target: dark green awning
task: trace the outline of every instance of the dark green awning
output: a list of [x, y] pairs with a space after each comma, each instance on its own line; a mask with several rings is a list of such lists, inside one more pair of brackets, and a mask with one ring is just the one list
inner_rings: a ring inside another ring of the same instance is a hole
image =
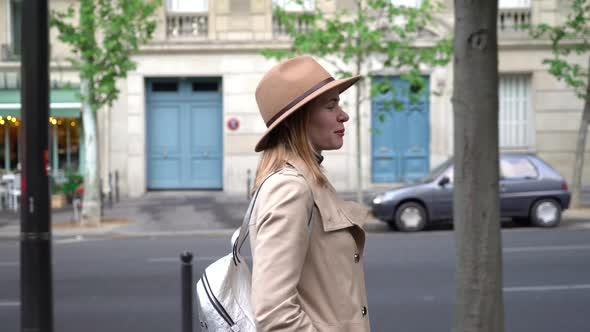
[[[50, 95], [50, 115], [56, 118], [75, 117], [75, 118], [80, 117], [81, 105], [80, 99], [77, 94], [78, 90], [66, 89], [52, 89]], [[3, 90], [0, 90], [0, 116], [5, 117], [10, 115], [19, 118], [21, 113], [20, 94], [20, 90], [14, 89], [7, 89]]]

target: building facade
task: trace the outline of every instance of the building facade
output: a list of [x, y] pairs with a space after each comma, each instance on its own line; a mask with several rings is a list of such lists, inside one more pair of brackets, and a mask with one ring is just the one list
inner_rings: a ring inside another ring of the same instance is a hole
[[[118, 84], [122, 94], [112, 108], [101, 110], [99, 116], [101, 171], [105, 180], [109, 173], [118, 172], [121, 194], [137, 197], [151, 190], [223, 190], [229, 192], [245, 192], [260, 158], [252, 149], [266, 127], [259, 116], [254, 96], [255, 87], [264, 73], [276, 63], [260, 55], [261, 48], [287, 48], [290, 42], [272, 13], [273, 5], [282, 5], [288, 10], [300, 11], [318, 8], [328, 13], [340, 8], [353, 8], [354, 0], [307, 0], [303, 9], [281, 0], [167, 0], [156, 14], [158, 25], [153, 40], [134, 57], [138, 67]], [[571, 181], [576, 137], [583, 104], [563, 83], [555, 80], [547, 71], [541, 60], [551, 56], [549, 42], [533, 40], [520, 28], [522, 24], [559, 23], [565, 16], [567, 5], [557, 0], [501, 0], [498, 18], [499, 44], [500, 145], [502, 150], [528, 151], [537, 153]], [[442, 68], [423, 68], [429, 92], [416, 103], [408, 102], [403, 112], [395, 112], [383, 122], [376, 120], [383, 101], [379, 97], [367, 98], [361, 106], [362, 173], [364, 189], [378, 188], [418, 178], [453, 154], [452, 65]], [[52, 95], [52, 124], [56, 135], [52, 142], [56, 156], [52, 157], [54, 168], [79, 167], [82, 154], [79, 131], [71, 130], [78, 124], [79, 113], [68, 111], [77, 107], [75, 97], [62, 100]], [[18, 38], [19, 0], [0, 0], [0, 43], [3, 51], [0, 63], [0, 112], [8, 108], [1, 94], [18, 88]], [[324, 165], [331, 180], [338, 190], [354, 190], [356, 169], [355, 136], [346, 135], [343, 150], [327, 152]], [[70, 88], [77, 86], [77, 73], [67, 64], [68, 50], [56, 38], [52, 30], [52, 51], [51, 74], [53, 94], [66, 96]], [[453, 28], [452, 1], [445, 0], [445, 7], [426, 39], [451, 34]], [[11, 169], [18, 161], [18, 139], [0, 126], [0, 140], [8, 132]], [[342, 95], [344, 107], [351, 116], [346, 133], [355, 133], [352, 90]], [[372, 77], [391, 80], [395, 85], [404, 86], [397, 72], [367, 72]], [[65, 9], [72, 1], [54, 0], [49, 4], [56, 10]], [[590, 179], [590, 146], [588, 148], [583, 179]], [[408, 6], [417, 5], [417, 0], [392, 0]], [[0, 152], [0, 168], [6, 158]], [[585, 60], [580, 56], [579, 63], [586, 66]], [[18, 116], [14, 109], [10, 119]], [[70, 108], [60, 110], [66, 103]]]

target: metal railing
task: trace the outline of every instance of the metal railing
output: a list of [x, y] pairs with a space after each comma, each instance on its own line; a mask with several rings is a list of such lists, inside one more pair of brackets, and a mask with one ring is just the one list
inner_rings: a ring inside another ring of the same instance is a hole
[[14, 44], [1, 44], [0, 49], [0, 60], [3, 61], [16, 61], [20, 59], [20, 50], [16, 49], [16, 48]]
[[[288, 35], [288, 29], [287, 24], [279, 20], [279, 18], [273, 15], [273, 35], [278, 36], [284, 36]], [[296, 14], [295, 21], [295, 28], [297, 32], [301, 33], [309, 31], [310, 23], [303, 18], [304, 13]]]
[[199, 37], [206, 38], [208, 35], [208, 13], [205, 12], [201, 13], [166, 13], [166, 26], [167, 36], [170, 38], [184, 38]]
[[531, 23], [531, 8], [500, 8], [498, 11], [498, 23], [497, 21], [498, 31], [500, 36], [516, 36], [521, 37], [527, 35], [528, 27]]

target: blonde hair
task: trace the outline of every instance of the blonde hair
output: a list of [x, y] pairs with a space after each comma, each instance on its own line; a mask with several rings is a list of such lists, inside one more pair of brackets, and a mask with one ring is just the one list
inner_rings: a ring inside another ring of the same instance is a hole
[[309, 170], [312, 178], [311, 180], [320, 185], [324, 185], [327, 181], [321, 167], [316, 159], [316, 153], [313, 148], [307, 134], [310, 120], [310, 112], [305, 108], [297, 111], [286, 119], [271, 132], [267, 136], [265, 149], [264, 149], [256, 171], [254, 186], [251, 191], [254, 192], [265, 178], [272, 173], [282, 168], [289, 159], [298, 159], [302, 160]]

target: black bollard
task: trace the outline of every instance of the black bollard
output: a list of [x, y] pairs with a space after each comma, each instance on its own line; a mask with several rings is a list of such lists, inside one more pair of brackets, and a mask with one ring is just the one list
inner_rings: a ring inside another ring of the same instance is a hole
[[105, 197], [103, 190], [103, 179], [101, 176], [99, 179], [99, 184], [100, 202], [100, 216], [103, 217], [104, 215], [104, 195]]
[[251, 179], [251, 171], [249, 168], [247, 171], [247, 177], [246, 192], [246, 196], [248, 200], [252, 197], [250, 197]]
[[113, 185], [112, 183], [113, 181], [111, 172], [109, 172], [108, 177], [108, 196], [109, 208], [112, 209], [113, 205]]
[[181, 261], [181, 286], [182, 324], [182, 332], [193, 332], [193, 310], [192, 271], [192, 260], [193, 256], [191, 252], [185, 252], [180, 255]]
[[119, 202], [119, 174], [117, 169], [115, 172], [115, 200], [118, 204]]

